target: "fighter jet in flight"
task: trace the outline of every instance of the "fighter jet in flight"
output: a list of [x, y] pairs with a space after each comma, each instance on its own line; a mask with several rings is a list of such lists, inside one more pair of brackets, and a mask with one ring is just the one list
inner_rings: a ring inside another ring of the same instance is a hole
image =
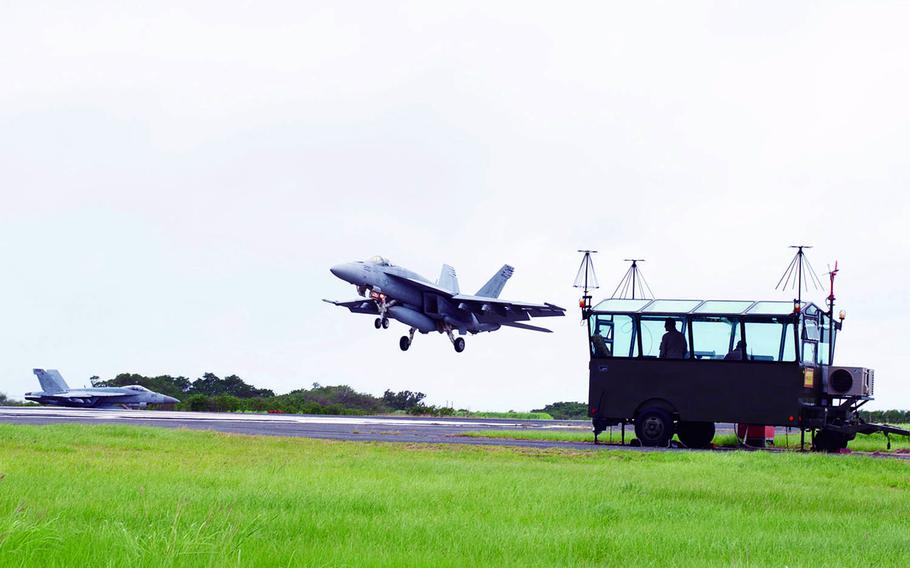
[[81, 389], [70, 389], [57, 370], [34, 369], [33, 371], [38, 378], [43, 391], [26, 393], [25, 399], [43, 404], [59, 406], [89, 408], [111, 408], [115, 407], [130, 408], [144, 408], [149, 404], [173, 404], [180, 401], [169, 396], [154, 392], [140, 385], [133, 385], [122, 387], [97, 387]]
[[407, 351], [412, 343], [416, 331], [424, 334], [432, 332], [446, 333], [458, 353], [465, 349], [465, 339], [453, 335], [456, 331], [461, 335], [495, 331], [504, 326], [550, 333], [548, 329], [524, 323], [532, 317], [564, 316], [565, 309], [548, 303], [539, 304], [501, 300], [499, 295], [514, 269], [506, 264], [474, 295], [461, 295], [455, 271], [451, 266], [443, 265], [441, 275], [436, 283], [402, 267], [392, 265], [384, 258], [377, 256], [364, 262], [360, 261], [333, 266], [329, 271], [337, 277], [354, 285], [363, 299], [344, 302], [323, 301], [347, 308], [352, 312], [375, 315], [374, 325], [376, 329], [388, 329], [391, 318], [410, 326], [409, 334], [400, 338], [399, 346], [402, 351]]

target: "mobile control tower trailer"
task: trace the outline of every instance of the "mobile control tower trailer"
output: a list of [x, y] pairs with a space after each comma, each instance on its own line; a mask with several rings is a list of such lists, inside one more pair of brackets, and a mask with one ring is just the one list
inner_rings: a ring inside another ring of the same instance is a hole
[[667, 446], [675, 433], [688, 448], [709, 447], [718, 422], [794, 427], [813, 434], [813, 448], [822, 451], [838, 451], [859, 433], [883, 432], [910, 435], [910, 431], [863, 422], [858, 410], [873, 397], [874, 373], [870, 368], [833, 366], [833, 352], [842, 322], [832, 322], [831, 315], [810, 302], [763, 301], [609, 299], [583, 311], [588, 322], [590, 363], [589, 408], [596, 436], [612, 425], [634, 424], [636, 436], [644, 446]]

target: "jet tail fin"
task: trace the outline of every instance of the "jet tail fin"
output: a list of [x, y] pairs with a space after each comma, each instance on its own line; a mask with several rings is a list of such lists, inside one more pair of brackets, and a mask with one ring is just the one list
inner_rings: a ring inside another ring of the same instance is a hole
[[451, 292], [456, 295], [460, 293], [459, 286], [456, 273], [454, 268], [444, 263], [437, 285]]
[[37, 377], [44, 393], [58, 393], [70, 390], [63, 378], [57, 370], [34, 369], [33, 372]]
[[512, 276], [514, 269], [512, 266], [506, 264], [477, 292], [476, 296], [491, 298], [498, 298], [507, 280]]

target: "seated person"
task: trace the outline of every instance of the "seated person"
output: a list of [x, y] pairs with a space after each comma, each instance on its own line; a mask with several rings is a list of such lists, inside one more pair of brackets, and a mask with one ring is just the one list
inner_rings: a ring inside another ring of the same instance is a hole
[[745, 359], [745, 346], [742, 340], [738, 340], [733, 350], [724, 357], [724, 360], [741, 360]]
[[593, 356], [597, 358], [604, 358], [612, 356], [610, 349], [606, 342], [605, 338], [599, 334], [594, 334], [592, 338]]
[[666, 332], [663, 336], [660, 346], [659, 353], [659, 357], [663, 359], [681, 359], [685, 358], [687, 351], [687, 342], [683, 333], [676, 329], [676, 321], [672, 318], [666, 318], [665, 325]]

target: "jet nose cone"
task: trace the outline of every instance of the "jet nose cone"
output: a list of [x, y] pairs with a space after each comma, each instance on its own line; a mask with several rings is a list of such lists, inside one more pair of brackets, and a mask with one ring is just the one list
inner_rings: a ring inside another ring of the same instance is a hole
[[336, 265], [330, 268], [330, 272], [337, 277], [345, 281], [353, 283], [355, 278], [356, 273], [354, 267], [351, 263], [349, 263]]
[[163, 398], [163, 403], [166, 404], [175, 404], [181, 402], [177, 399], [169, 396], [164, 395], [162, 398]]

